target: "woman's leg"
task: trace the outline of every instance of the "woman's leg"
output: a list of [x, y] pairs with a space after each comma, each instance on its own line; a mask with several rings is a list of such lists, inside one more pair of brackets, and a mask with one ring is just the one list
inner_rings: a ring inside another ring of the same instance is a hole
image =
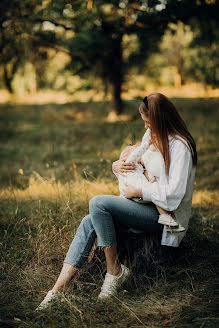
[[117, 251], [117, 246], [115, 245], [108, 247], [103, 247], [103, 248], [105, 255], [107, 268], [107, 272], [112, 275], [119, 276], [121, 273], [121, 266], [118, 258]]
[[82, 266], [85, 261], [88, 257], [91, 250], [93, 246], [96, 235], [92, 222], [90, 214], [83, 218], [79, 226], [72, 242], [67, 253], [61, 272], [53, 288], [49, 291], [44, 299], [41, 303], [37, 308], [36, 311], [42, 310], [48, 307], [48, 305], [53, 299], [57, 297], [57, 293], [61, 291], [77, 272]]
[[[74, 277], [85, 261], [88, 257], [91, 250], [93, 246], [96, 235], [92, 222], [90, 215], [83, 218], [79, 226], [72, 242], [67, 253], [61, 272], [54, 286], [50, 292], [49, 296], [53, 296], [65, 288], [66, 284]], [[44, 300], [39, 307], [39, 309], [43, 308], [47, 304]]]
[[83, 264], [88, 257], [91, 250], [93, 246], [96, 235], [91, 219], [90, 215], [83, 218], [79, 226], [72, 242], [67, 253], [61, 272], [52, 290], [54, 294], [62, 290], [83, 265]]
[[157, 222], [158, 220], [159, 214], [156, 208], [153, 204], [140, 204], [122, 197], [105, 195], [99, 195], [101, 196], [96, 196], [90, 200], [90, 213], [92, 221], [97, 237], [97, 245], [103, 247], [105, 253], [107, 266], [107, 272], [115, 275], [119, 275], [121, 271], [121, 267], [118, 260], [116, 244], [117, 246], [115, 227], [115, 222], [129, 228], [133, 228], [150, 232], [157, 232], [161, 231], [163, 227]]
[[117, 244], [116, 238], [115, 227], [115, 223], [119, 223], [118, 224], [128, 228], [133, 228], [145, 231], [146, 232], [157, 232], [162, 231], [162, 226], [158, 223], [159, 213], [156, 208], [154, 204], [150, 203], [138, 203], [134, 201], [118, 196], [100, 195], [92, 198], [89, 205], [91, 218], [95, 231], [97, 235], [97, 246], [105, 247], [115, 245]]
[[112, 296], [117, 290], [120, 284], [126, 280], [129, 274], [129, 269], [119, 263], [117, 253], [117, 245], [115, 228], [115, 224], [123, 225], [128, 228], [133, 228], [150, 232], [154, 232], [161, 231], [162, 227], [157, 223], [159, 214], [156, 208], [153, 204], [140, 204], [122, 197], [115, 196], [101, 195], [102, 196], [97, 196], [91, 199], [90, 204], [90, 213], [93, 225], [97, 235], [97, 245], [103, 247], [106, 257], [107, 267], [107, 271], [104, 282], [99, 295], [98, 294], [98, 299], [102, 300]]
[[88, 257], [90, 252], [92, 248], [96, 237], [96, 233], [93, 225], [92, 220], [90, 215], [86, 215], [82, 220], [73, 239], [66, 256], [64, 262], [65, 263], [69, 264], [77, 269], [81, 269], [84, 263]]
[[78, 269], [71, 265], [67, 263], [64, 263], [62, 269], [58, 278], [53, 288], [52, 289], [53, 294], [56, 294], [65, 288], [66, 284], [74, 277], [78, 270]]

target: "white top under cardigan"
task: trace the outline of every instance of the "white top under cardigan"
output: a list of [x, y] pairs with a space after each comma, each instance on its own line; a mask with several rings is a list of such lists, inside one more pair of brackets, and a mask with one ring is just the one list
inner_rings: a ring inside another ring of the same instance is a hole
[[[195, 173], [195, 169], [192, 165], [192, 158], [191, 153], [185, 141], [178, 136], [176, 137], [182, 140], [181, 141], [173, 137], [169, 136], [170, 162], [169, 176], [166, 175], [164, 161], [163, 162], [163, 166], [161, 170], [159, 181], [150, 184], [146, 183], [142, 189], [142, 198], [146, 201], [150, 201], [168, 211], [173, 211], [176, 221], [180, 223], [187, 231], [191, 210], [193, 189]], [[167, 246], [178, 247], [186, 232], [176, 233], [171, 233], [166, 231], [165, 225], [162, 234], [161, 244]], [[150, 129], [148, 129], [143, 137], [141, 145], [147, 144], [149, 143]]]
[[[149, 178], [150, 180], [154, 175], [159, 182], [160, 174], [163, 164], [163, 159], [161, 154], [159, 151], [151, 150], [149, 146], [144, 144], [144, 147], [140, 146], [133, 151], [127, 158], [126, 163], [132, 162], [136, 162], [136, 167], [134, 172], [131, 172], [123, 175], [117, 174], [116, 175], [119, 181], [120, 196], [124, 197], [124, 191], [126, 184], [128, 184], [138, 189], [142, 189], [145, 184], [149, 183], [149, 182], [144, 174], [144, 169], [142, 165], [137, 162], [141, 158], [143, 162]], [[139, 199], [134, 198], [132, 199], [139, 202]], [[146, 202], [141, 200], [140, 202]]]
[[163, 166], [163, 158], [160, 152], [155, 150], [151, 150], [149, 147], [148, 150], [143, 154], [142, 159], [145, 168], [148, 174], [149, 179], [153, 178], [151, 177], [156, 177], [156, 180], [159, 181], [161, 170]]

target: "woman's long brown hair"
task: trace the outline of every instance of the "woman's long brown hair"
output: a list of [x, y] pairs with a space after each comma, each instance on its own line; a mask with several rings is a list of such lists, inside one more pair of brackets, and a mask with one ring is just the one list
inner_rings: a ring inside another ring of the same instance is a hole
[[175, 138], [181, 140], [176, 136], [178, 136], [185, 140], [185, 145], [190, 149], [192, 157], [193, 166], [196, 166], [197, 162], [197, 154], [195, 141], [189, 132], [183, 119], [181, 118], [174, 105], [167, 97], [162, 94], [158, 93], [152, 93], [147, 97], [148, 103], [148, 108], [146, 108], [145, 104], [142, 102], [139, 108], [140, 113], [147, 116], [150, 120], [151, 140], [155, 146], [161, 153], [163, 157], [165, 165], [165, 169], [167, 176], [169, 173], [170, 161], [169, 142], [168, 137], [169, 135]]

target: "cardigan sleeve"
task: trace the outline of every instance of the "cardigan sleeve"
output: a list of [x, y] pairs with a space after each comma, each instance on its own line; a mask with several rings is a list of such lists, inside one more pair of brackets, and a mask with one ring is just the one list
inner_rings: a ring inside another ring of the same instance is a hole
[[[140, 148], [141, 149], [139, 153], [140, 154], [136, 153], [136, 154], [133, 158], [129, 156], [129, 158], [127, 158], [126, 163], [134, 161], [140, 157], [138, 156], [141, 156], [148, 147], [149, 141], [150, 129], [147, 129], [147, 130], [144, 135], [142, 139], [142, 141], [140, 147], [138, 147], [138, 149]], [[116, 171], [112, 169], [112, 171], [116, 176], [118, 179], [119, 175]]]
[[179, 140], [176, 147], [172, 151], [171, 158], [171, 162], [169, 171], [169, 175], [166, 179], [167, 183], [164, 183], [163, 178], [158, 181], [150, 184], [145, 184], [142, 189], [142, 196], [143, 200], [151, 201], [155, 204], [166, 210], [171, 211], [176, 210], [183, 198], [185, 194], [187, 186], [187, 182], [189, 177], [192, 165], [192, 159], [190, 150]]
[[133, 162], [137, 163], [137, 162], [142, 156], [146, 151], [148, 149], [149, 145], [149, 143], [148, 142], [142, 143], [140, 143], [142, 144], [133, 151], [132, 152], [128, 157], [126, 161], [126, 163]]
[[134, 150], [128, 157], [126, 161], [126, 163], [133, 162], [137, 162], [139, 158], [143, 155], [148, 148], [149, 146], [149, 141], [150, 129], [147, 129], [142, 139], [141, 144], [141, 145]]
[[148, 143], [149, 143], [150, 131], [150, 129], [148, 128], [145, 133], [142, 139], [141, 145]]

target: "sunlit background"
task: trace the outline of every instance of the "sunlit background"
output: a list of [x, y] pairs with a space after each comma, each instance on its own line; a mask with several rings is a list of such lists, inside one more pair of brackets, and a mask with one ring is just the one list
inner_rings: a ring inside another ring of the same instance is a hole
[[204, 97], [217, 97], [219, 81], [219, 47], [218, 42], [219, 32], [217, 16], [219, 6], [215, 0], [171, 1], [164, 0], [146, 1], [69, 1], [58, 0], [28, 1], [14, 1], [1, 1], [1, 11], [2, 19], [1, 23], [0, 88], [0, 102], [13, 101], [33, 103], [43, 103], [54, 100], [59, 103], [76, 100], [83, 101], [112, 99], [112, 109], [120, 113], [122, 110], [121, 99], [132, 99], [158, 89], [169, 96]]
[[[123, 0], [106, 1], [96, 0], [0, 0], [0, 7], [0, 287], [0, 327], [64, 327], [116, 327], [138, 327], [215, 328], [217, 311], [215, 299], [216, 287], [216, 250], [219, 227], [219, 142], [218, 116], [219, 102], [219, 3], [215, 0], [143, 0], [139, 1]], [[112, 162], [118, 159], [122, 148], [131, 143], [140, 142], [145, 129], [137, 109], [143, 97], [154, 91], [160, 92], [170, 97], [186, 123], [197, 144], [198, 160], [190, 227], [179, 251], [171, 258], [169, 263], [158, 261], [150, 247], [146, 249], [135, 265], [130, 262], [133, 272], [133, 282], [104, 308], [95, 302], [101, 285], [105, 266], [96, 252], [94, 258], [70, 287], [60, 306], [35, 317], [33, 311], [57, 278], [63, 259], [80, 221], [89, 212], [89, 199], [98, 194], [119, 195], [118, 184], [111, 170]], [[137, 277], [137, 264], [142, 274]]]

